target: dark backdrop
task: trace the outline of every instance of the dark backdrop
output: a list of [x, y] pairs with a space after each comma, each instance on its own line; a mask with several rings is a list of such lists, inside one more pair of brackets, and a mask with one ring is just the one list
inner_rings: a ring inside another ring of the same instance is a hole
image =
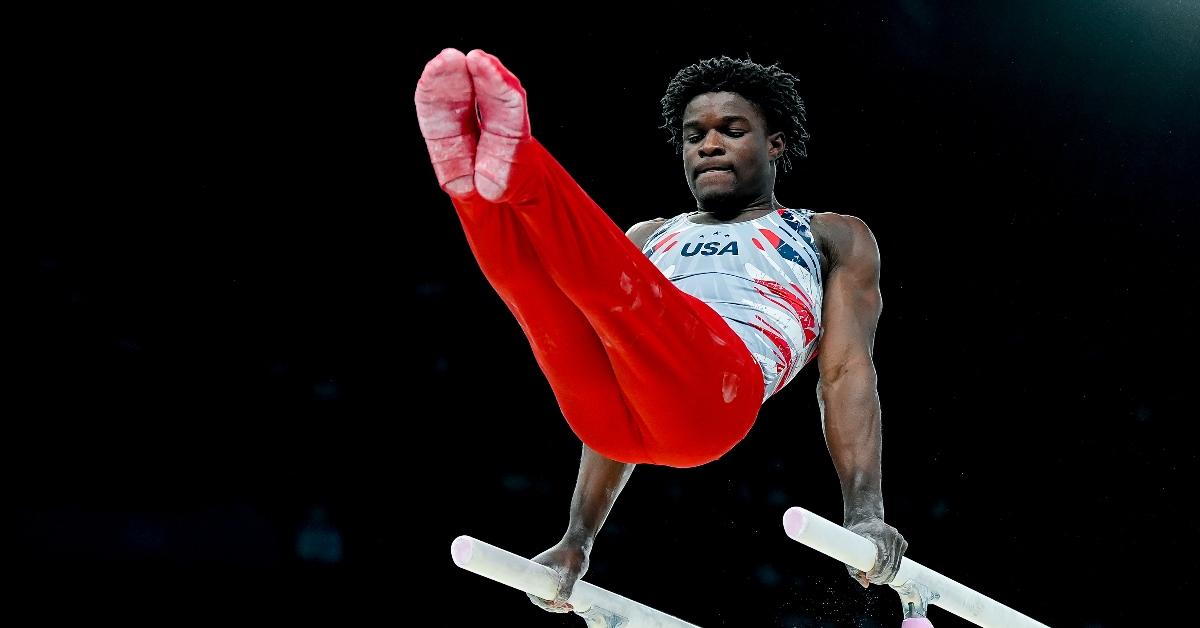
[[[661, 90], [679, 67], [720, 53], [778, 63], [797, 76], [808, 107], [809, 157], [777, 185], [783, 204], [862, 217], [880, 241], [884, 306], [875, 351], [883, 413], [886, 517], [905, 534], [913, 558], [1053, 626], [1136, 625], [1152, 613], [1182, 613], [1195, 583], [1195, 520], [1185, 515], [1197, 466], [1193, 419], [1200, 71], [1200, 6], [1186, 1], [1017, 2], [970, 8], [911, 0], [881, 5], [819, 3], [656, 8], [445, 6], [362, 13], [349, 10], [58, 14], [21, 22], [12, 100], [23, 108], [13, 127], [26, 139], [9, 174], [28, 192], [10, 207], [12, 250], [19, 252], [11, 309], [7, 472], [16, 530], [7, 561], [21, 586], [13, 598], [43, 612], [175, 621], [192, 615], [306, 619], [328, 612], [335, 621], [446, 625], [583, 625], [533, 608], [523, 596], [453, 567], [449, 542], [466, 533], [531, 557], [556, 541], [563, 530], [580, 450], [512, 317], [481, 275], [429, 166], [410, 99], [424, 63], [445, 46], [496, 53], [527, 86], [534, 132], [621, 227], [692, 208], [679, 164], [657, 127]], [[888, 587], [858, 588], [839, 564], [785, 538], [779, 519], [794, 504], [840, 521], [840, 490], [822, 438], [812, 365], [766, 405], [750, 437], [720, 461], [694, 470], [638, 467], [597, 543], [588, 580], [706, 626], [897, 626], [901, 610]], [[937, 626], [967, 623], [934, 609]]]

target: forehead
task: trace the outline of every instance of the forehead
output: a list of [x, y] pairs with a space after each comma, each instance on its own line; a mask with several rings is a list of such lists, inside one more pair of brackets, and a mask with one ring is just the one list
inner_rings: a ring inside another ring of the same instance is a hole
[[730, 116], [738, 116], [748, 119], [751, 123], [761, 125], [765, 122], [757, 106], [737, 93], [731, 92], [709, 92], [698, 95], [691, 100], [685, 108], [683, 114], [683, 124], [686, 125], [690, 122], [709, 122]]

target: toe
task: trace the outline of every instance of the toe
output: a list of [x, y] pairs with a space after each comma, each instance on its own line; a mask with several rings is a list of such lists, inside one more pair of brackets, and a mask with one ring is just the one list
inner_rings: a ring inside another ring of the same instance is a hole
[[478, 96], [482, 122], [484, 130], [508, 138], [529, 138], [530, 130], [525, 91], [517, 77], [500, 63], [499, 59], [481, 50], [476, 49], [467, 54], [466, 59], [476, 95]]

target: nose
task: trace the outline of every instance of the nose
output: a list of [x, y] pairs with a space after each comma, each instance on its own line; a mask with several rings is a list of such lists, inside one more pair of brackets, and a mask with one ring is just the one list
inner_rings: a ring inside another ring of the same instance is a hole
[[720, 141], [720, 133], [715, 129], [707, 132], [698, 148], [698, 152], [701, 157], [709, 157], [724, 154], [724, 148]]

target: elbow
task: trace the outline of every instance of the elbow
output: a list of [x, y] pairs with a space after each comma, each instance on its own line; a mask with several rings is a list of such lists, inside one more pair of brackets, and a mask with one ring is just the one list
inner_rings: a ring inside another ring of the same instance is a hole
[[869, 389], [871, 391], [876, 391], [878, 378], [873, 362], [870, 358], [841, 361], [830, 367], [821, 371], [817, 386], [818, 396], [823, 398], [832, 391], [849, 387], [855, 390]]

